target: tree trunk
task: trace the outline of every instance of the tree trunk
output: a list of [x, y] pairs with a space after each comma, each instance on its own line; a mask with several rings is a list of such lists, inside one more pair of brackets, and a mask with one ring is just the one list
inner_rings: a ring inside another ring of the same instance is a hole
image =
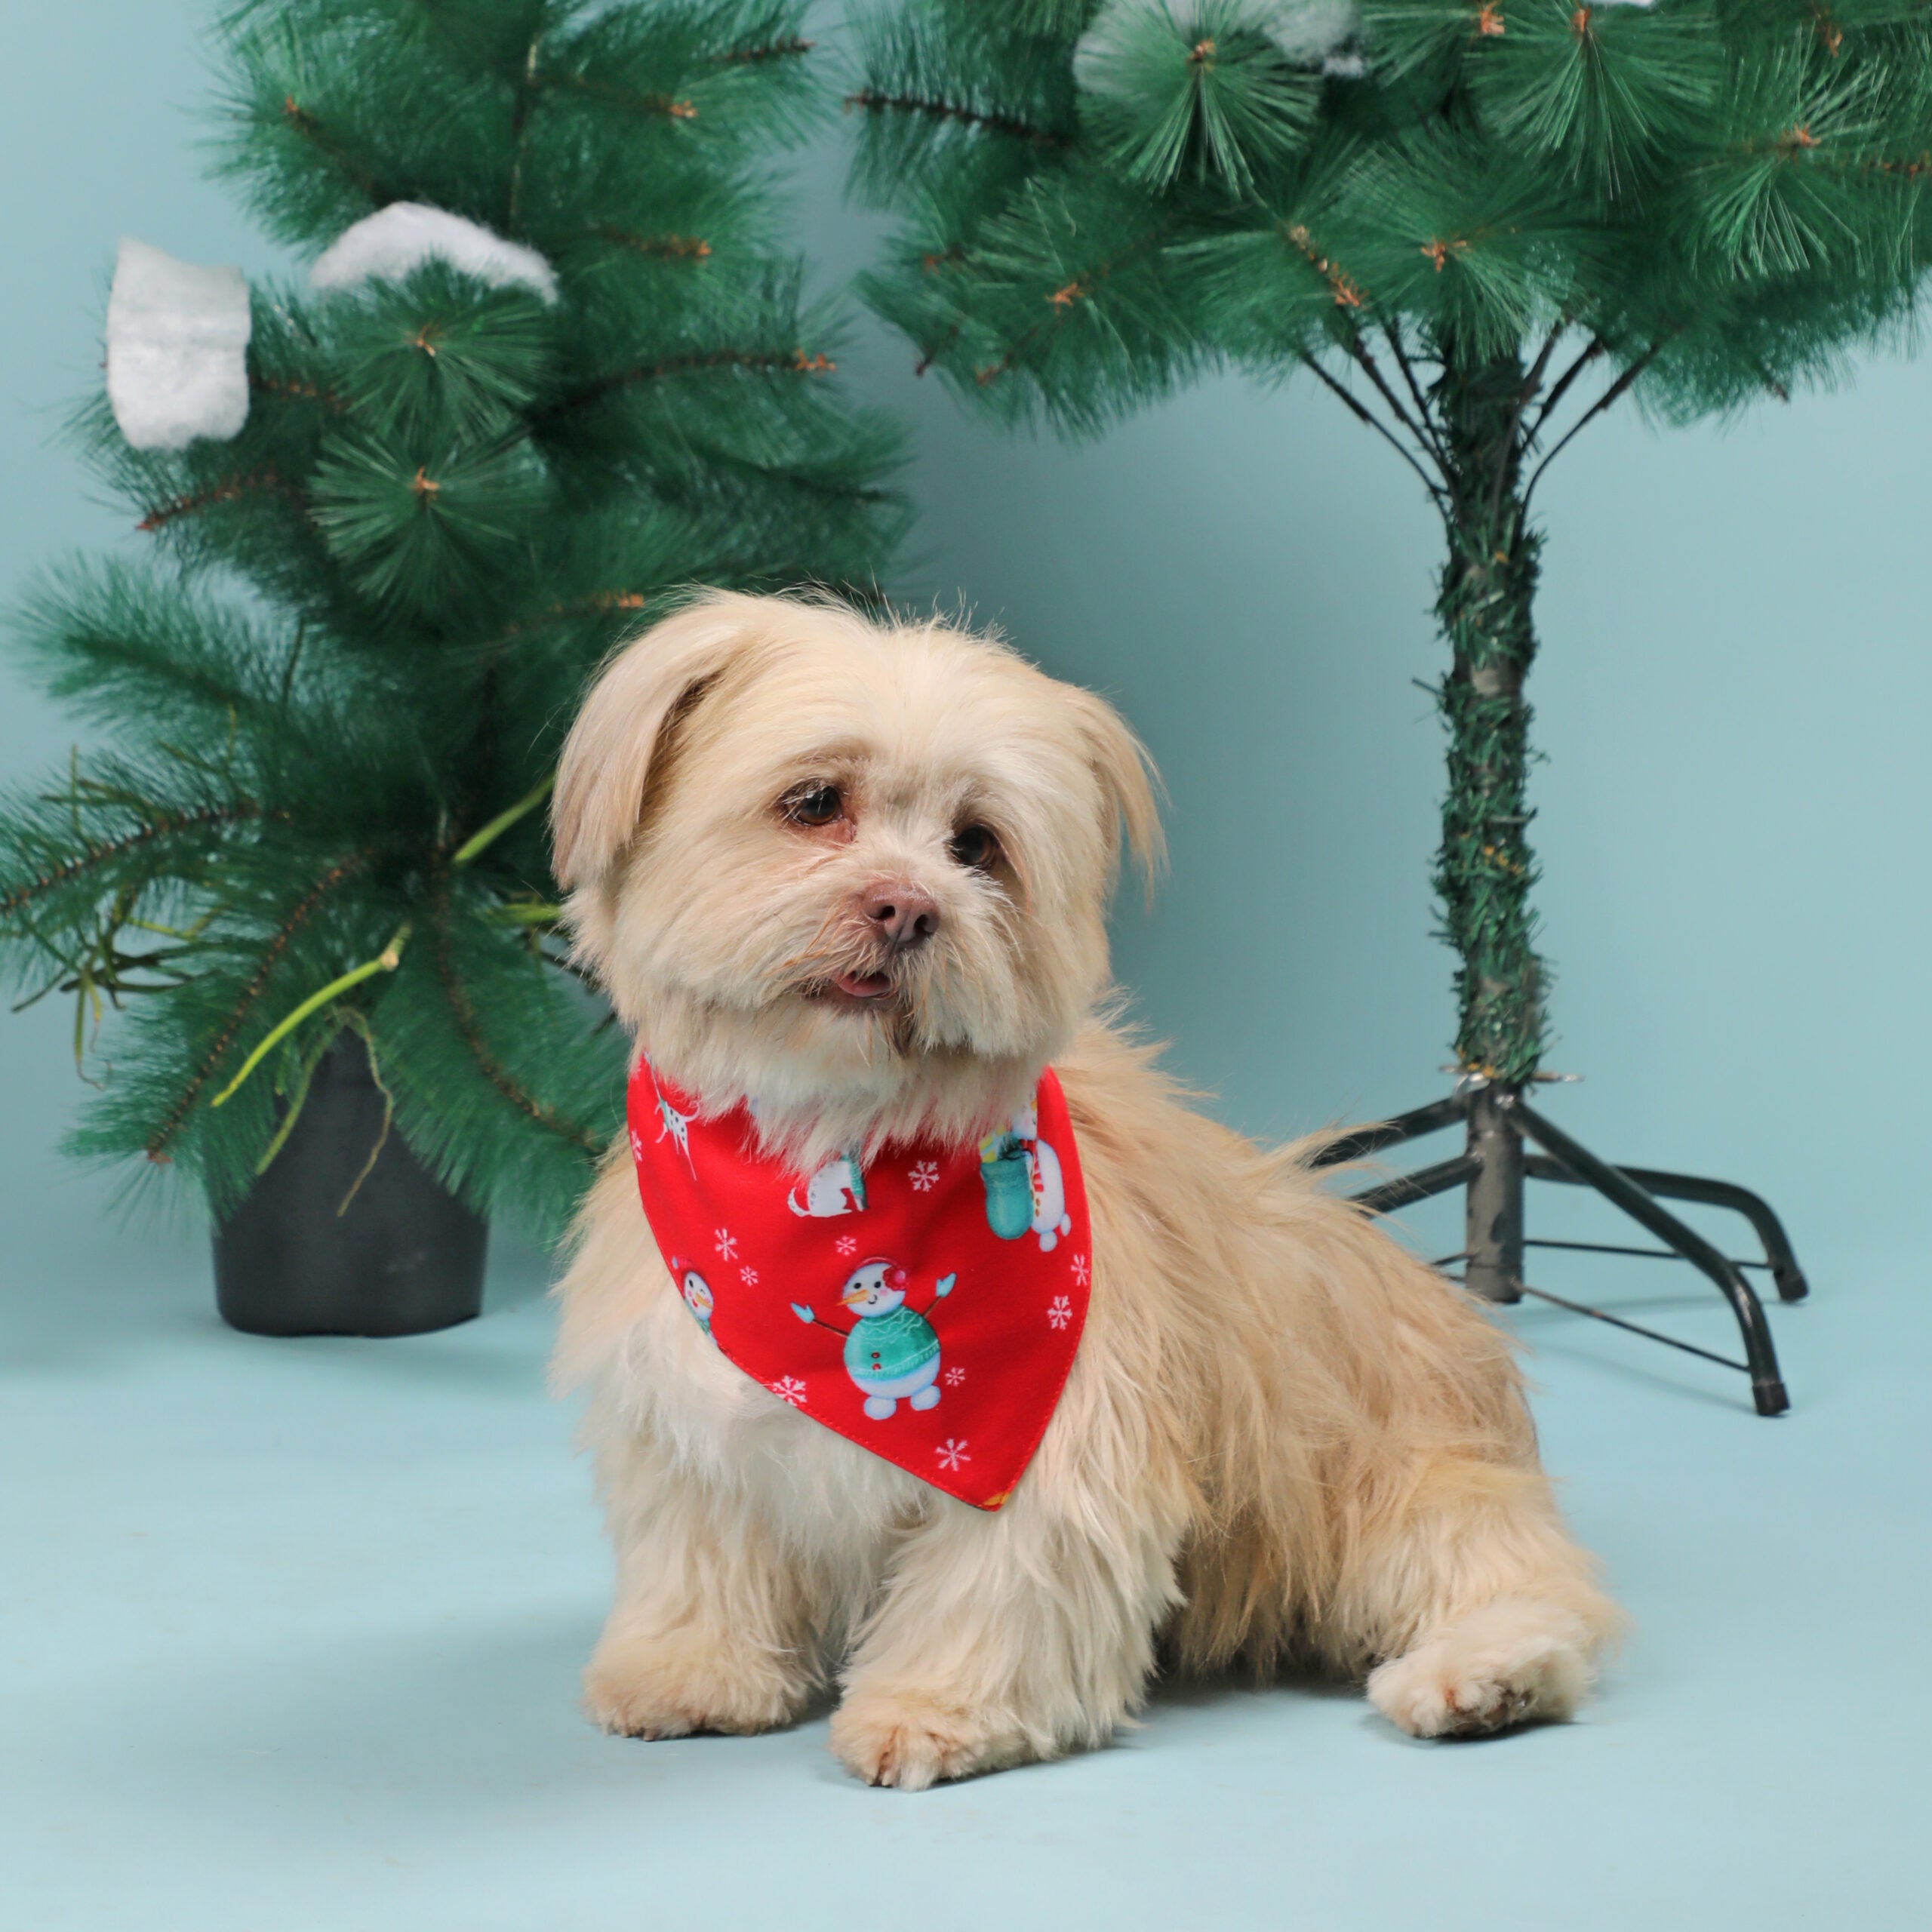
[[1457, 1060], [1462, 1069], [1515, 1088], [1535, 1073], [1546, 1042], [1545, 969], [1533, 946], [1535, 923], [1528, 900], [1537, 875], [1527, 835], [1531, 814], [1525, 797], [1531, 712], [1522, 688], [1536, 646], [1531, 616], [1539, 543], [1524, 525], [1519, 435], [1524, 371], [1514, 355], [1471, 367], [1451, 355], [1432, 396], [1447, 461], [1447, 557], [1436, 611], [1453, 657], [1438, 697], [1448, 734], [1448, 782], [1435, 878], [1448, 941], [1458, 955]]

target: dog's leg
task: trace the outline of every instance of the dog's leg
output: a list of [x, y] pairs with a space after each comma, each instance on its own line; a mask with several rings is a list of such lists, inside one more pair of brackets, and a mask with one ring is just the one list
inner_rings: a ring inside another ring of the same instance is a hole
[[831, 1746], [848, 1767], [870, 1783], [909, 1789], [1103, 1743], [1140, 1697], [1152, 1664], [1154, 1630], [1177, 1599], [1173, 1567], [1180, 1528], [1134, 1515], [1120, 1491], [1092, 1493], [1052, 1504], [1050, 1484], [1037, 1466], [1007, 1506], [990, 1515], [946, 1500], [904, 1541], [888, 1577], [885, 1596], [845, 1672], [844, 1699], [831, 1724]]
[[820, 1678], [812, 1606], [799, 1562], [742, 1503], [728, 1509], [691, 1476], [665, 1468], [645, 1443], [634, 1441], [604, 1451], [600, 1460], [619, 1571], [617, 1598], [584, 1675], [585, 1708], [605, 1730], [648, 1739], [670, 1738], [702, 1731], [750, 1733], [786, 1724], [797, 1717]]
[[1401, 1506], [1380, 1521], [1368, 1518], [1339, 1596], [1341, 1647], [1386, 1658], [1367, 1679], [1369, 1699], [1392, 1722], [1416, 1737], [1482, 1734], [1523, 1721], [1568, 1718], [1589, 1693], [1597, 1657], [1619, 1629], [1620, 1614], [1592, 1582], [1591, 1560], [1567, 1538], [1540, 1471], [1446, 1457], [1431, 1464]]

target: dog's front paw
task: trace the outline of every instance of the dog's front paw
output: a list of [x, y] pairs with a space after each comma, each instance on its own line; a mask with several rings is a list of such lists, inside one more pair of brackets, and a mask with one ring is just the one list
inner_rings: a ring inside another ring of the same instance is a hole
[[935, 1783], [1017, 1764], [1042, 1754], [1017, 1727], [989, 1722], [977, 1713], [913, 1693], [859, 1692], [848, 1695], [831, 1720], [830, 1742], [834, 1753], [848, 1768], [869, 1783], [911, 1791], [924, 1789]]
[[1560, 1607], [1520, 1599], [1496, 1602], [1422, 1642], [1416, 1649], [1377, 1668], [1367, 1679], [1367, 1695], [1377, 1709], [1402, 1730], [1418, 1737], [1483, 1734], [1524, 1722], [1567, 1718], [1588, 1694], [1591, 1678], [1587, 1633], [1580, 1618]]
[[809, 1686], [786, 1676], [769, 1656], [746, 1656], [695, 1633], [672, 1632], [649, 1636], [607, 1635], [597, 1647], [584, 1673], [584, 1705], [588, 1715], [606, 1731], [649, 1740], [674, 1738], [701, 1732], [750, 1734], [781, 1726], [797, 1718], [808, 1699]]

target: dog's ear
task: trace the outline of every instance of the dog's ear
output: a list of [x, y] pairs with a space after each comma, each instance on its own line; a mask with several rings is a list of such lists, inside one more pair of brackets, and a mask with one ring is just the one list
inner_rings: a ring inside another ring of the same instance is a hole
[[719, 592], [699, 599], [618, 648], [601, 667], [569, 733], [561, 756], [552, 801], [552, 870], [560, 885], [568, 890], [602, 875], [619, 857], [638, 826], [652, 767], [662, 756], [673, 728], [705, 689], [764, 632], [771, 599]]
[[1111, 850], [1118, 854], [1121, 829], [1124, 826], [1128, 846], [1150, 891], [1165, 861], [1166, 846], [1158, 804], [1159, 777], [1149, 752], [1111, 704], [1091, 691], [1072, 687], [1069, 694], [1091, 764], [1100, 787], [1106, 833]]

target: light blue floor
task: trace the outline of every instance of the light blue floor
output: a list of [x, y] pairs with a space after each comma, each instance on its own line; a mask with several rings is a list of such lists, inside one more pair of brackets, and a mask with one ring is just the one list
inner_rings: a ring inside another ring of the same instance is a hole
[[[1041, 1927], [1497, 1928], [1900, 1928], [1932, 1924], [1925, 1822], [1932, 1294], [1917, 1258], [1810, 1255], [1820, 1292], [1774, 1317], [1798, 1409], [1777, 1423], [1749, 1414], [1741, 1380], [1546, 1312], [1515, 1318], [1537, 1349], [1540, 1420], [1577, 1527], [1604, 1555], [1638, 1631], [1602, 1701], [1580, 1724], [1465, 1746], [1409, 1743], [1342, 1694], [1193, 1687], [1163, 1691], [1141, 1730], [1088, 1758], [911, 1796], [858, 1787], [826, 1755], [823, 1716], [774, 1737], [648, 1746], [596, 1735], [575, 1712], [575, 1678], [604, 1605], [606, 1561], [568, 1416], [542, 1392], [549, 1309], [527, 1293], [464, 1330], [401, 1343], [271, 1343], [226, 1332], [198, 1270], [114, 1285], [17, 1278], [0, 1306], [0, 1926], [198, 1932], [601, 1932], [601, 1928]], [[1697, 1339], [1725, 1340], [1703, 1298], [1636, 1263], [1601, 1285]]]

